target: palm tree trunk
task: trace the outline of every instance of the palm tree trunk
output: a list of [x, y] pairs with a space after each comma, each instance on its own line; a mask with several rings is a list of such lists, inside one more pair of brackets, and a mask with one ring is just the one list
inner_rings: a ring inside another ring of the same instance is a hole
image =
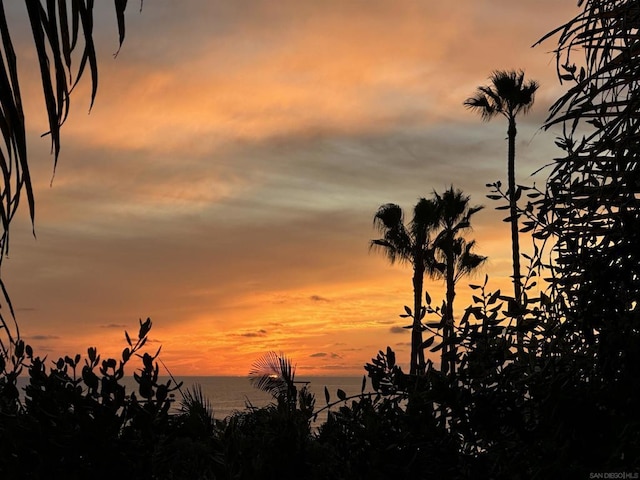
[[513, 270], [514, 296], [516, 307], [518, 311], [516, 319], [517, 333], [517, 346], [519, 354], [523, 352], [523, 335], [520, 330], [521, 324], [521, 317], [520, 313], [522, 296], [522, 288], [520, 270], [519, 235], [516, 192], [515, 169], [515, 141], [517, 132], [515, 118], [514, 116], [509, 116], [508, 137], [508, 180], [511, 227], [512, 254]]
[[424, 352], [422, 348], [422, 326], [421, 322], [422, 302], [424, 271], [424, 266], [422, 258], [417, 258], [414, 264], [413, 289], [414, 289], [414, 305], [413, 314], [414, 318], [412, 332], [411, 358], [410, 365], [410, 375], [419, 375], [424, 373]]
[[[450, 372], [453, 376], [456, 370], [455, 361], [456, 352], [454, 334], [454, 317], [453, 304], [455, 296], [455, 282], [454, 278], [455, 270], [453, 252], [448, 252], [446, 262], [446, 300], [445, 323], [443, 331], [443, 341], [445, 345], [442, 350], [441, 369], [445, 374]], [[452, 247], [453, 245], [453, 238], [447, 244]]]

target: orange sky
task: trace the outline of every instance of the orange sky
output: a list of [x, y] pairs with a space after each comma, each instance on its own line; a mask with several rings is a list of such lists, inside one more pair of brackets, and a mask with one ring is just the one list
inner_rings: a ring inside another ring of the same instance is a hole
[[[246, 374], [255, 359], [270, 350], [287, 353], [298, 364], [298, 375], [364, 374], [363, 364], [388, 344], [395, 349], [402, 364], [407, 365], [409, 334], [398, 315], [412, 300], [410, 268], [389, 265], [383, 257], [368, 253], [368, 241], [377, 236], [371, 222], [378, 205], [394, 201], [410, 212], [417, 199], [453, 184], [487, 207], [474, 218], [478, 253], [489, 255], [488, 272], [492, 288], [508, 288], [509, 263], [508, 228], [485, 195], [485, 183], [506, 178], [506, 126], [500, 118], [487, 125], [461, 105], [494, 69], [520, 68], [542, 83], [533, 112], [519, 121], [518, 181], [531, 184], [529, 174], [555, 157], [554, 134], [538, 131], [550, 104], [562, 90], [554, 76], [553, 41], [532, 50], [534, 41], [576, 13], [574, 0], [463, 0], [453, 3], [426, 1], [246, 1], [198, 0], [145, 2], [141, 15], [133, 1], [127, 16], [127, 40], [116, 61], [117, 37], [112, 2], [97, 2], [96, 37], [100, 59], [100, 83], [97, 101], [90, 115], [87, 82], [74, 91], [71, 116], [64, 128], [60, 162], [51, 189], [52, 161], [47, 140], [39, 137], [47, 128], [24, 8], [18, 1], [6, 7], [19, 51], [36, 194], [36, 240], [31, 235], [26, 209], [13, 225], [10, 256], [2, 273], [12, 296], [22, 334], [38, 354], [55, 358], [96, 346], [104, 354], [117, 355], [124, 346], [124, 328], [134, 334], [139, 318], [153, 318], [152, 347], [163, 346], [163, 362], [177, 375]], [[464, 279], [455, 302], [458, 313], [471, 301]], [[438, 304], [444, 291], [440, 282], [428, 281], [427, 287]], [[525, 252], [531, 242], [521, 239]]]

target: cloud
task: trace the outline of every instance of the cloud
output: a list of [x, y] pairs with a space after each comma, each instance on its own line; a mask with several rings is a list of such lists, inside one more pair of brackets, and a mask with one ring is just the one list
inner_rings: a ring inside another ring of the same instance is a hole
[[329, 353], [331, 354], [324, 352], [319, 352], [309, 355], [309, 357], [316, 358], [324, 358], [339, 359], [343, 358], [342, 356], [336, 353]]
[[387, 325], [395, 323], [395, 320], [378, 320], [376, 323], [380, 325]]
[[36, 354], [38, 354], [40, 352], [56, 352], [56, 349], [52, 346], [44, 345], [38, 345]]
[[[530, 45], [576, 9], [553, 0], [495, 0], [491, 9], [486, 2], [342, 1], [311, 2], [255, 0], [249, 10], [243, 2], [188, 0], [181, 2], [157, 2], [128, 17], [128, 39], [116, 62], [108, 60], [115, 46], [114, 17], [96, 18], [96, 38], [112, 42], [98, 42], [101, 82], [96, 104], [88, 118], [89, 81], [77, 87], [70, 117], [63, 130], [63, 150], [51, 189], [52, 162], [36, 162], [31, 166], [38, 209], [35, 243], [27, 214], [14, 217], [11, 260], [5, 263], [15, 306], [25, 305], [23, 333], [55, 331], [74, 349], [95, 343], [103, 349], [113, 331], [135, 326], [141, 313], [154, 319], [154, 335], [165, 340], [163, 356], [179, 350], [188, 368], [203, 368], [210, 374], [243, 372], [267, 341], [245, 339], [264, 337], [294, 357], [314, 356], [318, 368], [331, 357], [330, 347], [344, 355], [354, 372], [389, 340], [384, 336], [408, 331], [388, 325], [411, 295], [410, 272], [368, 252], [368, 242], [377, 235], [370, 224], [377, 207], [386, 202], [398, 203], [408, 212], [418, 197], [447, 187], [452, 181], [477, 203], [484, 201], [485, 183], [504, 177], [506, 125], [498, 119], [488, 125], [462, 107], [462, 101], [485, 82], [492, 68], [526, 67], [528, 76], [543, 82], [532, 114], [520, 119], [517, 152], [521, 179], [554, 156], [537, 127], [557, 90], [550, 45], [531, 50]], [[24, 60], [23, 90], [32, 158], [49, 158], [49, 139], [38, 138], [46, 128], [37, 60], [33, 58], [27, 18], [18, 2], [4, 2], [11, 18], [21, 17], [25, 28], [14, 28], [17, 51]], [[492, 255], [491, 277], [510, 275], [503, 225], [490, 204], [473, 222], [480, 253]], [[114, 353], [121, 349], [122, 334], [113, 334]], [[348, 343], [349, 348], [333, 347], [335, 339]], [[28, 313], [31, 305], [48, 318]], [[197, 358], [197, 350], [212, 352], [205, 358]], [[439, 283], [428, 289], [436, 299]]]
[[332, 301], [327, 298], [317, 295], [313, 295], [309, 297], [309, 299], [315, 302], [329, 302]]
[[328, 364], [321, 367], [324, 370], [350, 371], [354, 371], [358, 372], [362, 371], [362, 365], [356, 364]]
[[44, 335], [40, 334], [38, 335], [34, 335], [27, 337], [28, 339], [33, 340], [38, 340], [42, 341], [43, 340], [53, 340], [60, 339], [60, 337], [56, 335]]
[[267, 335], [267, 331], [263, 329], [260, 330], [252, 332], [247, 332], [235, 334], [233, 334], [233, 336], [237, 336], [249, 338], [266, 337]]

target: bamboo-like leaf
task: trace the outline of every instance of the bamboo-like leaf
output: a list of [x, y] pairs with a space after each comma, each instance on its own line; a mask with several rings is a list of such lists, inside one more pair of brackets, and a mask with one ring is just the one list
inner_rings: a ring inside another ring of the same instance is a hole
[[501, 292], [502, 291], [498, 290], [492, 294], [489, 299], [487, 303], [488, 305], [492, 305], [493, 304], [500, 298]]
[[119, 44], [118, 53], [124, 41], [125, 35], [125, 12], [127, 5], [127, 0], [115, 0], [115, 5], [117, 20], [119, 36]]
[[64, 58], [68, 74], [71, 75], [71, 52], [72, 52], [68, 20], [67, 5], [66, 0], [58, 0], [58, 15], [60, 27], [60, 39], [61, 51]]
[[57, 102], [53, 87], [51, 80], [49, 68], [50, 62], [48, 58], [44, 32], [44, 21], [43, 16], [46, 16], [39, 2], [29, 1], [26, 4], [39, 63], [43, 91], [46, 107], [53, 151], [55, 156], [55, 161], [57, 161], [60, 148], [59, 141], [59, 128]]
[[396, 366], [396, 361], [395, 352], [388, 345], [386, 355], [388, 368], [392, 369]]
[[80, 80], [84, 72], [87, 63], [88, 61], [90, 67], [92, 88], [91, 92], [90, 111], [94, 103], [97, 92], [98, 84], [98, 73], [96, 53], [93, 41], [93, 0], [87, 0], [87, 4], [83, 6], [82, 2], [77, 3], [78, 9], [78, 13], [84, 34], [85, 44], [84, 50], [82, 56], [78, 70], [76, 80], [72, 88], [74, 88]]
[[435, 341], [435, 337], [433, 336], [431, 337], [430, 337], [422, 343], [421, 347], [422, 349], [426, 349], [430, 347], [434, 342]]

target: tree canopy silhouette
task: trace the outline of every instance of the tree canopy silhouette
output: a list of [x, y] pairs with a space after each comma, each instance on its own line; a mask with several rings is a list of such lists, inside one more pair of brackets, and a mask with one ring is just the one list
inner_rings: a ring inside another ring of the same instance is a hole
[[428, 304], [431, 298], [424, 291], [424, 279], [425, 273], [433, 278], [442, 278], [446, 281], [447, 295], [446, 304], [443, 310], [443, 329], [444, 345], [442, 353], [442, 367], [446, 372], [452, 364], [450, 357], [454, 351], [454, 329], [453, 302], [455, 295], [455, 285], [458, 280], [478, 268], [487, 258], [472, 253], [475, 244], [474, 240], [469, 242], [459, 235], [470, 229], [470, 218], [483, 207], [469, 207], [469, 197], [464, 195], [462, 191], [450, 187], [441, 195], [434, 192], [432, 198], [420, 198], [414, 208], [414, 216], [407, 227], [404, 223], [404, 215], [400, 206], [391, 203], [380, 206], [374, 218], [374, 224], [384, 236], [371, 241], [370, 247], [384, 253], [392, 264], [396, 262], [411, 264], [413, 268], [412, 280], [414, 296], [413, 310], [407, 308], [406, 316], [413, 317], [410, 374], [418, 375], [424, 373], [425, 363], [424, 350], [432, 341], [423, 342], [424, 327], [422, 321], [427, 310], [423, 303], [423, 293]]
[[396, 262], [410, 264], [413, 268], [413, 275], [412, 280], [414, 295], [413, 311], [406, 312], [413, 317], [410, 374], [419, 374], [424, 372], [425, 364], [422, 336], [423, 329], [421, 321], [427, 311], [422, 302], [424, 276], [426, 271], [433, 271], [430, 234], [437, 224], [438, 220], [438, 214], [436, 206], [433, 201], [421, 198], [415, 206], [412, 220], [407, 227], [404, 223], [404, 214], [400, 206], [390, 203], [380, 206], [374, 217], [374, 226], [383, 234], [383, 238], [372, 240], [369, 247], [378, 250], [384, 253], [392, 264]]
[[638, 141], [640, 137], [640, 83], [638, 76], [640, 65], [640, 7], [636, 1], [580, 1], [583, 6], [581, 13], [542, 38], [539, 43], [553, 36], [559, 36], [556, 55], [559, 80], [569, 84], [568, 91], [552, 105], [545, 127], [562, 126], [562, 134], [555, 142], [565, 153], [554, 161], [547, 183], [545, 198], [537, 203], [544, 226], [537, 237], [554, 237], [557, 259], [553, 285], [564, 301], [566, 321], [590, 343], [597, 343], [599, 361], [604, 364], [611, 375], [617, 376], [628, 370], [637, 357], [635, 344], [638, 340], [638, 302], [640, 295], [640, 149]]
[[432, 243], [432, 253], [434, 260], [431, 265], [430, 272], [432, 276], [444, 278], [446, 286], [446, 300], [443, 318], [443, 343], [441, 369], [454, 375], [456, 366], [456, 355], [455, 324], [454, 312], [455, 286], [460, 279], [475, 272], [488, 258], [472, 252], [476, 244], [475, 240], [467, 241], [462, 235], [471, 229], [471, 217], [482, 209], [482, 206], [469, 206], [470, 197], [466, 195], [459, 189], [454, 189], [452, 186], [441, 195], [434, 191], [433, 200], [438, 213], [437, 218], [436, 235]]

